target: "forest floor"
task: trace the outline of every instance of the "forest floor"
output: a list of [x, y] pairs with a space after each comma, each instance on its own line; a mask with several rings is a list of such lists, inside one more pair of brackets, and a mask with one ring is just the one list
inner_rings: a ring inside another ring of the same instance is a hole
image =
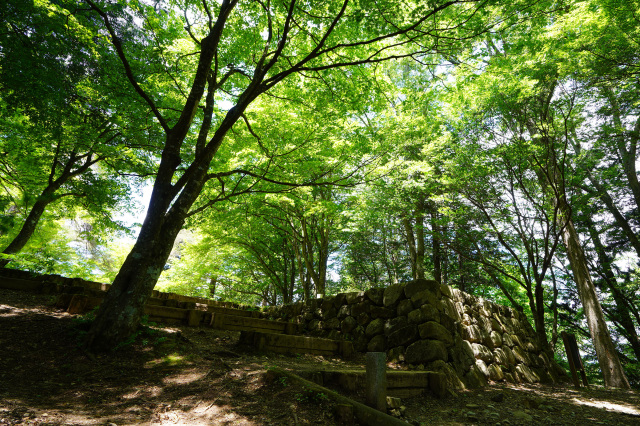
[[[84, 323], [81, 317], [73, 316], [52, 307], [51, 297], [0, 289], [0, 425], [223, 425], [335, 425], [331, 401], [284, 380], [265, 382], [264, 371], [274, 365], [292, 371], [315, 366], [345, 368], [361, 365], [358, 359], [347, 362], [340, 360], [307, 355], [290, 356], [259, 353], [237, 346], [238, 333], [208, 329], [158, 325], [141, 334], [134, 342], [106, 355], [90, 355], [79, 348]], [[461, 392], [442, 400], [428, 395], [404, 400], [403, 420], [415, 425], [589, 425], [640, 425], [640, 393], [609, 390], [594, 386], [577, 390], [567, 385], [560, 386], [493, 384], [483, 389]]]

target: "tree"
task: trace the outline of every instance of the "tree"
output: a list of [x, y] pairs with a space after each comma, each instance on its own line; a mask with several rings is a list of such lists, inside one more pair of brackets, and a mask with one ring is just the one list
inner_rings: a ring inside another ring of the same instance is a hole
[[[503, 132], [515, 140], [528, 142], [532, 150], [530, 169], [534, 172], [551, 206], [558, 212], [555, 219], [562, 238], [587, 321], [600, 366], [607, 386], [628, 388], [629, 385], [615, 350], [591, 276], [581, 240], [575, 228], [571, 194], [573, 180], [567, 159], [570, 140], [580, 120], [576, 112], [577, 106], [572, 95], [570, 75], [564, 75], [555, 58], [557, 40], [547, 37], [547, 27], [528, 24], [530, 30], [525, 41], [515, 32], [500, 42], [504, 50], [482, 59], [486, 70], [481, 78], [470, 77], [483, 82], [476, 86], [487, 90], [491, 105], [484, 113], [488, 128]], [[516, 71], [518, 80], [506, 78], [505, 67], [511, 72]], [[547, 55], [544, 59], [539, 56], [541, 50]], [[537, 60], [527, 62], [531, 57]], [[502, 79], [495, 79], [498, 74]]]
[[10, 256], [20, 252], [35, 232], [46, 209], [65, 201], [68, 212], [81, 205], [106, 227], [119, 227], [110, 218], [110, 209], [125, 207], [130, 183], [121, 178], [123, 172], [141, 172], [145, 167], [144, 161], [134, 149], [139, 140], [139, 128], [126, 122], [125, 117], [131, 108], [114, 113], [110, 109], [117, 101], [107, 88], [97, 83], [103, 66], [109, 65], [91, 45], [92, 30], [66, 14], [62, 7], [52, 3], [43, 2], [35, 4], [20, 4], [4, 3], [0, 11], [8, 28], [0, 36], [3, 48], [0, 60], [0, 130], [3, 136], [0, 142], [0, 172], [6, 196], [10, 197], [14, 215], [23, 217], [22, 224], [10, 232], [11, 239], [3, 250], [0, 266], [7, 265]]
[[[175, 238], [206, 183], [217, 177], [209, 171], [209, 166], [229, 132], [255, 99], [286, 81], [292, 85], [300, 84], [303, 78], [322, 78], [330, 69], [368, 65], [400, 57], [406, 57], [446, 50], [460, 39], [469, 38], [484, 31], [490, 25], [478, 11], [485, 3], [452, 1], [427, 8], [423, 5], [412, 8], [395, 2], [373, 3], [325, 2], [299, 4], [294, 0], [287, 3], [222, 1], [215, 17], [206, 1], [198, 6], [188, 4], [183, 11], [188, 38], [181, 41], [195, 45], [194, 61], [179, 62], [174, 69], [165, 68], [166, 74], [183, 76], [175, 84], [190, 78], [188, 88], [177, 95], [182, 101], [175, 113], [165, 113], [155, 97], [148, 92], [144, 70], [136, 67], [132, 60], [132, 42], [122, 36], [128, 14], [145, 16], [158, 15], [152, 6], [112, 4], [86, 0], [86, 4], [102, 22], [102, 28], [120, 59], [131, 88], [144, 100], [165, 134], [165, 142], [155, 180], [148, 212], [133, 250], [127, 258], [100, 308], [88, 334], [86, 344], [93, 349], [110, 348], [133, 333], [139, 322], [143, 306], [158, 278]], [[160, 30], [160, 23], [151, 20], [144, 23], [148, 41]], [[225, 111], [216, 108], [216, 97], [230, 100], [234, 105]], [[166, 52], [174, 41], [159, 39], [156, 55]]]

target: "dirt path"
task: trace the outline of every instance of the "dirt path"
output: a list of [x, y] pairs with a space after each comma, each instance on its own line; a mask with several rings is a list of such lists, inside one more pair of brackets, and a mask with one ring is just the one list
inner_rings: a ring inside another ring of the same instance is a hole
[[[358, 361], [347, 362], [315, 356], [287, 356], [255, 353], [237, 346], [238, 333], [183, 327], [157, 327], [139, 336], [134, 343], [119, 349], [111, 355], [91, 356], [78, 347], [83, 325], [81, 320], [50, 307], [50, 297], [0, 289], [0, 425], [165, 425], [335, 425], [332, 406], [328, 400], [286, 382], [264, 383], [263, 373], [270, 365], [294, 370], [316, 366], [353, 367]], [[440, 400], [427, 396], [405, 400], [404, 418], [411, 424], [571, 425], [592, 424], [623, 425], [640, 424], [640, 395], [636, 392], [618, 392], [599, 389], [577, 391], [568, 387], [524, 386], [517, 387], [498, 384], [478, 391], [463, 392], [454, 397]]]

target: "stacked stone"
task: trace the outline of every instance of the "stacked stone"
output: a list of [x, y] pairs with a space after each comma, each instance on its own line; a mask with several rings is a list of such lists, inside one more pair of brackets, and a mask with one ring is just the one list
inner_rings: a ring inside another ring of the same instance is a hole
[[356, 351], [386, 351], [388, 360], [408, 364], [417, 368], [441, 371], [449, 375], [449, 384], [455, 388], [465, 386], [475, 387], [483, 385], [487, 380], [517, 382], [554, 381], [561, 370], [553, 360], [553, 354], [542, 351], [532, 328], [522, 313], [429, 280], [417, 280], [401, 285], [394, 285], [384, 288], [373, 288], [363, 292], [345, 293], [313, 301], [308, 305], [297, 304], [275, 308], [266, 314], [272, 317], [293, 320], [301, 324], [308, 334], [327, 338], [352, 340]]

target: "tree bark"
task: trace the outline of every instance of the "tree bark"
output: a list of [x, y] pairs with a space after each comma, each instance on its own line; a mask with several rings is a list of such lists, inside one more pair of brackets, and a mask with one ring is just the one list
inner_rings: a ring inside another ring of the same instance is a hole
[[[21, 229], [8, 246], [3, 250], [2, 254], [15, 254], [20, 252], [25, 246], [35, 231], [44, 212], [47, 205], [51, 203], [53, 199], [44, 197], [41, 195], [32, 207]], [[0, 268], [5, 266], [11, 261], [8, 259], [0, 259]]]
[[407, 242], [409, 249], [412, 272], [413, 279], [424, 279], [425, 274], [424, 267], [425, 248], [424, 241], [424, 215], [418, 208], [415, 214], [415, 228], [410, 218], [403, 218], [403, 223], [405, 230]]
[[430, 214], [432, 234], [432, 245], [433, 259], [434, 269], [433, 273], [434, 275], [434, 279], [439, 282], [442, 282], [441, 250], [439, 227], [437, 221], [437, 211], [434, 205], [430, 210]]
[[543, 148], [544, 153], [540, 158], [534, 157], [534, 170], [542, 187], [548, 195], [550, 203], [558, 210], [556, 221], [562, 237], [574, 278], [583, 307], [598, 361], [603, 375], [605, 386], [630, 389], [630, 385], [627, 379], [619, 359], [609, 332], [602, 309], [588, 267], [588, 263], [573, 222], [571, 206], [568, 201], [565, 183], [564, 164], [558, 159], [556, 143], [554, 137], [548, 133], [549, 128], [554, 128], [551, 124], [552, 119], [549, 108], [558, 81], [554, 79], [548, 82], [548, 91], [542, 92], [539, 99], [539, 110], [540, 126], [528, 120], [523, 121], [531, 135], [542, 135], [535, 142]]
[[215, 297], [217, 281], [218, 281], [218, 275], [214, 275], [210, 278], [208, 287], [209, 293], [209, 298], [213, 299]]
[[616, 310], [611, 313], [617, 317], [618, 322], [622, 328], [623, 333], [631, 345], [637, 360], [640, 361], [640, 340], [630, 313], [627, 300], [617, 287], [617, 281], [614, 273], [611, 267], [613, 261], [606, 252], [605, 248], [601, 241], [600, 236], [592, 219], [588, 217], [587, 222], [588, 229], [596, 251], [604, 282], [611, 292], [616, 304]]
[[605, 386], [619, 388], [630, 389], [630, 386], [618, 357], [606, 324], [605, 318], [588, 269], [585, 255], [571, 219], [567, 216], [564, 230], [562, 235], [571, 267], [577, 286], [600, 367], [603, 374]]

